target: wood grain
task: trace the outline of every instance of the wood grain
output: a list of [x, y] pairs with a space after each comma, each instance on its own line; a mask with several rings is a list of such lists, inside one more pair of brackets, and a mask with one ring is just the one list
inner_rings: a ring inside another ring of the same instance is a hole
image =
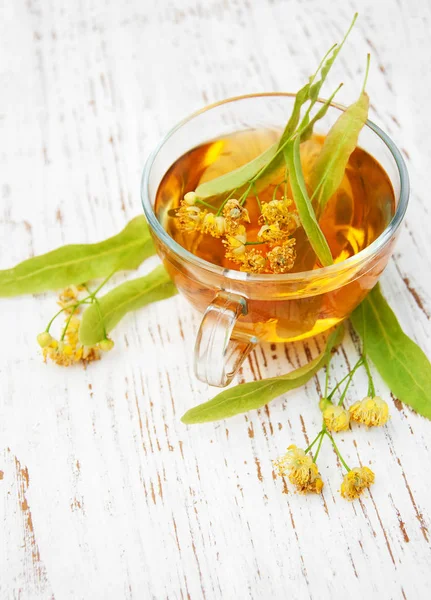
[[[115, 332], [116, 350], [85, 370], [43, 365], [34, 340], [56, 307], [53, 294], [4, 300], [0, 304], [0, 525], [0, 597], [7, 599], [89, 598], [254, 599], [428, 598], [430, 591], [430, 423], [400, 404], [377, 377], [379, 392], [391, 402], [392, 421], [381, 431], [354, 429], [339, 438], [348, 462], [373, 466], [377, 483], [361, 501], [347, 504], [338, 494], [343, 471], [329, 447], [323, 446], [319, 465], [326, 483], [322, 497], [302, 497], [292, 493], [285, 481], [275, 478], [271, 463], [291, 442], [304, 446], [319, 426], [319, 378], [261, 410], [220, 423], [186, 428], [179, 420], [185, 410], [215, 394], [193, 378], [190, 358], [199, 317], [178, 297], [127, 316]], [[127, 0], [90, 0], [74, 3], [64, 0], [4, 0], [0, 36], [0, 165], [0, 269], [67, 242], [97, 241], [118, 232], [129, 219], [140, 212], [139, 181], [144, 161], [162, 134], [179, 119], [208, 102], [243, 93], [275, 90], [294, 91], [303, 83], [324, 51], [341, 35], [359, 3], [350, 1], [286, 0]], [[405, 330], [431, 355], [430, 324], [431, 305], [428, 178], [431, 132], [429, 67], [431, 6], [427, 0], [363, 0], [357, 25], [331, 79], [345, 82], [339, 102], [354, 100], [369, 51], [372, 57], [369, 85], [373, 118], [401, 147], [409, 169], [413, 192], [405, 226], [382, 285]], [[244, 381], [282, 373], [316, 355], [323, 342], [319, 337], [302, 344], [258, 347], [238, 378]], [[339, 377], [357, 357], [357, 342], [350, 336], [336, 355], [332, 377]], [[358, 378], [350, 398], [364, 396], [365, 381]], [[149, 271], [155, 259], [141, 267], [140, 274]]]

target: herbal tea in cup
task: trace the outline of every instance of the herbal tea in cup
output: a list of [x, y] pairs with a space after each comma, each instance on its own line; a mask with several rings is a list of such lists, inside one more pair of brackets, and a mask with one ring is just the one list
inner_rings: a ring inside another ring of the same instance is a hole
[[263, 94], [239, 97], [216, 104], [196, 113], [178, 125], [163, 141], [149, 160], [144, 173], [142, 192], [144, 207], [159, 254], [179, 291], [204, 315], [195, 347], [195, 372], [200, 379], [213, 385], [224, 386], [230, 381], [249, 351], [259, 342], [288, 342], [303, 339], [323, 332], [346, 318], [376, 283], [389, 258], [408, 201], [408, 181], [404, 163], [397, 148], [379, 128], [367, 120], [368, 98], [363, 90], [357, 102], [347, 109], [317, 99], [315, 77], [297, 94]]

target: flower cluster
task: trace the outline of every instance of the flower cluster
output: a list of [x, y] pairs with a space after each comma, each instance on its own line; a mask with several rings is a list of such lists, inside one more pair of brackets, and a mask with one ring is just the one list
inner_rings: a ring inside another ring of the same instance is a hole
[[310, 455], [295, 445], [290, 445], [287, 450], [286, 454], [272, 462], [278, 475], [283, 476], [287, 475], [289, 480], [296, 488], [301, 493], [321, 493], [324, 484], [322, 480], [316, 464]]
[[52, 319], [47, 329], [37, 336], [37, 341], [42, 350], [44, 361], [50, 360], [61, 366], [70, 366], [74, 364], [80, 363], [85, 366], [89, 363], [100, 359], [101, 355], [101, 351], [108, 351], [112, 349], [114, 345], [113, 341], [107, 337], [98, 344], [93, 346], [86, 346], [81, 343], [79, 339], [79, 330], [81, 323], [79, 316], [81, 306], [85, 300], [79, 300], [79, 293], [86, 289], [82, 286], [70, 286], [60, 293], [58, 303], [61, 307], [61, 311], [57, 314], [66, 313], [66, 321], [60, 339], [55, 339], [49, 332], [50, 326], [54, 319]]
[[[375, 394], [375, 388], [370, 368], [368, 364], [366, 354], [363, 354], [349, 373], [328, 394], [329, 371], [330, 357], [327, 365], [324, 397], [319, 400], [319, 407], [322, 413], [322, 428], [307, 449], [303, 450], [299, 449], [295, 446], [289, 446], [287, 453], [273, 462], [277, 474], [282, 476], [287, 475], [298, 491], [303, 493], [310, 492], [320, 493], [323, 487], [323, 483], [318, 472], [316, 462], [324, 437], [329, 438], [336, 454], [347, 472], [342, 482], [340, 490], [341, 496], [349, 501], [357, 498], [375, 482], [375, 474], [367, 467], [356, 467], [351, 470], [343, 458], [332, 435], [334, 433], [348, 430], [352, 421], [372, 427], [385, 425], [389, 418], [389, 409], [387, 403]], [[355, 373], [360, 366], [364, 366], [368, 377], [368, 396], [359, 402], [355, 402], [349, 409], [343, 407], [344, 399]], [[332, 400], [335, 393], [347, 379], [338, 404], [334, 404]], [[317, 442], [317, 450], [313, 458], [308, 454]]]
[[358, 467], [348, 471], [343, 480], [340, 491], [342, 497], [351, 501], [359, 497], [365, 489], [369, 488], [375, 481], [375, 476], [372, 470], [367, 467]]
[[248, 240], [248, 229], [255, 229], [255, 224], [251, 224], [248, 210], [243, 206], [243, 202], [234, 198], [226, 199], [217, 213], [208, 210], [209, 205], [199, 206], [200, 200], [195, 192], [187, 192], [175, 214], [179, 228], [186, 232], [200, 232], [216, 238], [222, 238], [226, 258], [238, 265], [241, 271], [253, 273], [286, 273], [292, 269], [296, 260], [295, 241], [292, 235], [299, 226], [299, 219], [297, 213], [293, 209], [291, 200], [284, 197], [259, 204], [261, 211], [258, 221], [259, 230], [256, 239]]
[[337, 432], [348, 430], [350, 422], [354, 421], [359, 424], [363, 424], [369, 427], [376, 427], [385, 425], [390, 417], [388, 404], [384, 400], [378, 396], [372, 397], [368, 396], [361, 401], [355, 402], [348, 410], [339, 405], [334, 405], [329, 401], [325, 399], [320, 400], [326, 404], [322, 412], [324, 421], [328, 431]]
[[359, 402], [355, 402], [349, 409], [350, 419], [358, 423], [364, 424], [369, 427], [382, 426], [389, 420], [389, 408], [386, 402], [380, 396], [370, 397], [368, 396]]

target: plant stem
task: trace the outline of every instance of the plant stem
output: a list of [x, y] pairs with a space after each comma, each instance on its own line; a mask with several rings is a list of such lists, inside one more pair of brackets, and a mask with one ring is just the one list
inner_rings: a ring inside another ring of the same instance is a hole
[[331, 354], [329, 354], [328, 359], [326, 364], [325, 383], [325, 387], [324, 398], [327, 398], [329, 385], [329, 371], [331, 358]]
[[305, 450], [305, 454], [307, 454], [315, 444], [321, 435], [323, 431], [322, 429], [317, 435], [313, 441], [311, 443]]
[[349, 374], [347, 383], [341, 395], [338, 405], [341, 406], [343, 403], [348, 389], [350, 385], [354, 375], [357, 369], [361, 366], [363, 362], [361, 357], [356, 364]]
[[[345, 381], [350, 377], [350, 373], [349, 373], [341, 379], [336, 385], [326, 399], [331, 400], [335, 393], [344, 382]], [[353, 369], [353, 373], [362, 363], [362, 357], [361, 357], [356, 364]]]
[[242, 205], [245, 203], [252, 187], [254, 184], [255, 183], [251, 180], [248, 187], [245, 191], [241, 196], [239, 200], [239, 204]]
[[326, 432], [322, 430], [321, 435], [320, 433], [320, 438], [318, 446], [314, 457], [313, 458], [313, 462], [317, 463], [317, 460], [322, 444], [325, 433]]
[[196, 199], [195, 202], [200, 204], [212, 210], [216, 209], [215, 208], [214, 206], [210, 204], [205, 202], [205, 201], [198, 199]]
[[367, 373], [368, 379], [368, 390], [367, 395], [373, 398], [376, 394], [375, 388], [373, 380], [368, 361], [365, 355], [361, 358], [363, 358], [363, 363]]
[[342, 464], [347, 471], [348, 472], [351, 470], [342, 457], [334, 440], [331, 434], [327, 431], [325, 432], [329, 439], [330, 439], [336, 453]]
[[253, 190], [258, 206], [260, 212], [262, 215], [262, 205], [257, 193], [257, 191], [255, 183], [253, 183]]
[[82, 301], [81, 301], [77, 303], [76, 303], [71, 312], [67, 320], [62, 332], [60, 339], [60, 341], [64, 341], [65, 336], [67, 331], [67, 329], [73, 316], [80, 304], [82, 304]]
[[216, 214], [216, 216], [220, 216], [221, 213], [228, 200], [231, 199], [238, 189], [239, 188], [235, 188], [235, 189], [231, 191], [222, 203], [218, 210]]
[[255, 241], [251, 241], [249, 242], [245, 242], [244, 244], [245, 246], [252, 245], [261, 245], [266, 243], [267, 242]]

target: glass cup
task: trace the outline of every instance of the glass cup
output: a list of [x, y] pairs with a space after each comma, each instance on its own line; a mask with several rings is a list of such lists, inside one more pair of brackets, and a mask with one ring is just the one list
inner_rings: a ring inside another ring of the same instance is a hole
[[[166, 135], [149, 158], [144, 169], [141, 190], [143, 206], [158, 253], [179, 291], [203, 316], [196, 340], [194, 365], [196, 376], [202, 381], [214, 386], [223, 387], [229, 383], [250, 351], [259, 342], [290, 342], [310, 337], [330, 328], [348, 317], [378, 280], [389, 259], [407, 208], [409, 193], [409, 182], [405, 163], [397, 147], [379, 127], [368, 120], [360, 135], [359, 145], [379, 162], [389, 176], [394, 190], [396, 206], [394, 215], [382, 233], [367, 247], [355, 255], [337, 264], [300, 273], [276, 274], [254, 274], [227, 269], [208, 262], [192, 254], [171, 238], [159, 222], [154, 210], [157, 189], [167, 170], [179, 157], [200, 144], [241, 130], [252, 129], [282, 129], [293, 108], [295, 94], [267, 93], [233, 98], [209, 106], [184, 119]], [[315, 128], [316, 133], [326, 133], [345, 108], [333, 103], [324, 119], [318, 122]]]

